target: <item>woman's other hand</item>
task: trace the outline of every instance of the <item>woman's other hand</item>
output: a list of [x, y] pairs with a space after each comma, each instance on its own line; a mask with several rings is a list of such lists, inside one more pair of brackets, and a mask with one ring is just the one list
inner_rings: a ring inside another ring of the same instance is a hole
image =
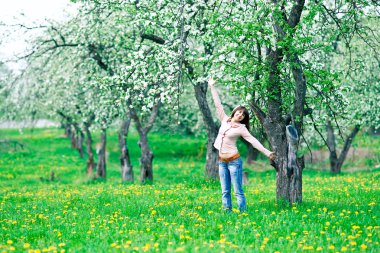
[[276, 154], [273, 152], [272, 151], [269, 155], [269, 159], [273, 161], [276, 159]]
[[208, 81], [208, 86], [209, 84], [210, 88], [215, 86], [216, 81], [212, 78], [214, 77], [210, 77]]

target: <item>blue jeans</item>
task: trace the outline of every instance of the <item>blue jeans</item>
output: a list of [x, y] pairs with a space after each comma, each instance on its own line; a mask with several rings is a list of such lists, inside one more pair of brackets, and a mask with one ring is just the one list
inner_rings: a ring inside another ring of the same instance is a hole
[[242, 162], [241, 157], [229, 162], [223, 162], [219, 161], [219, 172], [220, 180], [222, 191], [222, 201], [223, 207], [227, 210], [232, 210], [231, 195], [231, 181], [234, 188], [234, 192], [237, 199], [238, 208], [241, 212], [246, 211], [246, 200], [244, 194], [242, 184], [243, 186], [242, 179], [243, 179]]

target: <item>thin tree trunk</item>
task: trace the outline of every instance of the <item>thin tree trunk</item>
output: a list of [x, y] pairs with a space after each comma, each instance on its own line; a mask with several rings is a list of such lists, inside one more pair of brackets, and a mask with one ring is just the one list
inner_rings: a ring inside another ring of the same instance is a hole
[[205, 173], [208, 178], [214, 179], [218, 179], [218, 150], [215, 149], [213, 145], [217, 136], [218, 132], [218, 128], [213, 120], [211, 112], [208, 104], [206, 95], [208, 86], [207, 82], [202, 82], [194, 85], [195, 94], [206, 128], [208, 137], [207, 142], [206, 162]]
[[61, 123], [63, 124], [65, 133], [63, 134], [68, 138], [70, 138], [72, 133], [72, 131], [71, 124], [69, 123]]
[[[140, 182], [144, 184], [145, 183], [153, 183], [153, 173], [152, 164], [154, 156], [152, 151], [150, 150], [148, 142], [148, 134], [152, 127], [156, 119], [161, 104], [160, 100], [153, 106], [150, 117], [147, 123], [143, 126], [141, 121], [136, 112], [134, 108], [130, 108], [129, 112], [131, 117], [134, 121], [140, 138], [138, 143], [141, 151], [140, 164]], [[128, 101], [128, 106], [130, 105], [130, 101]]]
[[[257, 159], [258, 157], [259, 151], [253, 147], [250, 143], [243, 139], [243, 141], [247, 147], [247, 155], [246, 160], [247, 164], [253, 165]], [[260, 139], [259, 141], [261, 141]]]
[[138, 143], [141, 151], [140, 164], [140, 181], [142, 184], [147, 183], [152, 183], [153, 181], [153, 173], [152, 164], [154, 156], [149, 147], [148, 142], [147, 133], [143, 131], [140, 135], [140, 139]]
[[83, 132], [81, 130], [77, 130], [77, 135], [76, 142], [77, 140], [76, 147], [79, 153], [80, 157], [80, 158], [84, 158], [83, 142], [84, 136]]
[[86, 139], [86, 149], [88, 157], [87, 162], [87, 166], [86, 171], [87, 175], [92, 175], [95, 168], [94, 155], [92, 145], [93, 142], [90, 130], [89, 131], [89, 127], [86, 123], [85, 125]]
[[97, 177], [106, 179], [106, 129], [102, 129], [101, 133], [101, 137], [100, 148], [98, 152], [98, 156], [97, 173]]
[[327, 120], [327, 127], [326, 125], [327, 131], [327, 143], [329, 151], [330, 169], [331, 173], [340, 173], [340, 172], [337, 166], [338, 162], [338, 159], [336, 150], [336, 146], [334, 130], [330, 120]]
[[355, 125], [355, 126], [351, 132], [346, 139], [345, 143], [340, 155], [339, 156], [337, 167], [340, 172], [341, 170], [341, 168], [347, 156], [349, 150], [351, 146], [353, 140], [359, 131], [360, 130], [360, 126], [359, 125]]
[[134, 178], [132, 165], [130, 161], [129, 152], [127, 144], [127, 138], [130, 124], [131, 120], [130, 117], [122, 122], [122, 125], [118, 136], [120, 151], [120, 161], [121, 167], [122, 181], [125, 182], [134, 182]]
[[336, 174], [340, 173], [341, 171], [342, 166], [347, 156], [349, 150], [351, 146], [353, 140], [359, 131], [361, 126], [357, 125], [356, 125], [346, 139], [342, 150], [339, 156], [337, 155], [335, 137], [334, 130], [330, 120], [328, 120], [327, 123], [327, 144], [329, 149], [330, 157], [329, 156], [330, 162], [330, 169], [331, 173]]
[[70, 138], [71, 142], [71, 147], [75, 149], [77, 148], [77, 139], [74, 131], [72, 131], [71, 134]]

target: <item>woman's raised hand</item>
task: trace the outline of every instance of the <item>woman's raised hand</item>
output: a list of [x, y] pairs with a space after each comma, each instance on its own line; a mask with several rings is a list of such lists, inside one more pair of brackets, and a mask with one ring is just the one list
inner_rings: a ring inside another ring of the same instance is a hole
[[208, 81], [208, 86], [209, 84], [210, 88], [215, 86], [216, 81], [212, 78], [214, 77], [210, 77]]
[[277, 158], [275, 153], [273, 152], [272, 151], [269, 155], [269, 159], [273, 161]]

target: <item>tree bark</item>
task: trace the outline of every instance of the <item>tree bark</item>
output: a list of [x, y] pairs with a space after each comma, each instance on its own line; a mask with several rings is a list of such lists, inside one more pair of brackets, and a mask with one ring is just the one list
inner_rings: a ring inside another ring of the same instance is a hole
[[86, 171], [87, 175], [92, 175], [94, 171], [95, 167], [94, 156], [92, 145], [93, 142], [90, 130], [88, 124], [85, 124], [86, 140], [86, 149], [88, 157], [87, 162]]
[[98, 152], [97, 175], [97, 177], [105, 179], [106, 177], [106, 129], [102, 129], [101, 132], [101, 137], [100, 148]]
[[215, 179], [219, 178], [218, 167], [218, 150], [214, 148], [213, 144], [214, 144], [216, 138], [218, 133], [218, 128], [213, 120], [211, 111], [207, 102], [207, 97], [206, 97], [208, 85], [207, 82], [201, 82], [194, 85], [195, 95], [205, 124], [208, 138], [207, 141], [206, 164], [205, 173], [208, 178]]
[[134, 181], [133, 169], [130, 160], [129, 152], [127, 144], [127, 138], [130, 124], [131, 120], [129, 116], [128, 119], [124, 120], [122, 123], [120, 131], [118, 136], [120, 151], [120, 161], [122, 178], [122, 182], [129, 182], [133, 183]]

